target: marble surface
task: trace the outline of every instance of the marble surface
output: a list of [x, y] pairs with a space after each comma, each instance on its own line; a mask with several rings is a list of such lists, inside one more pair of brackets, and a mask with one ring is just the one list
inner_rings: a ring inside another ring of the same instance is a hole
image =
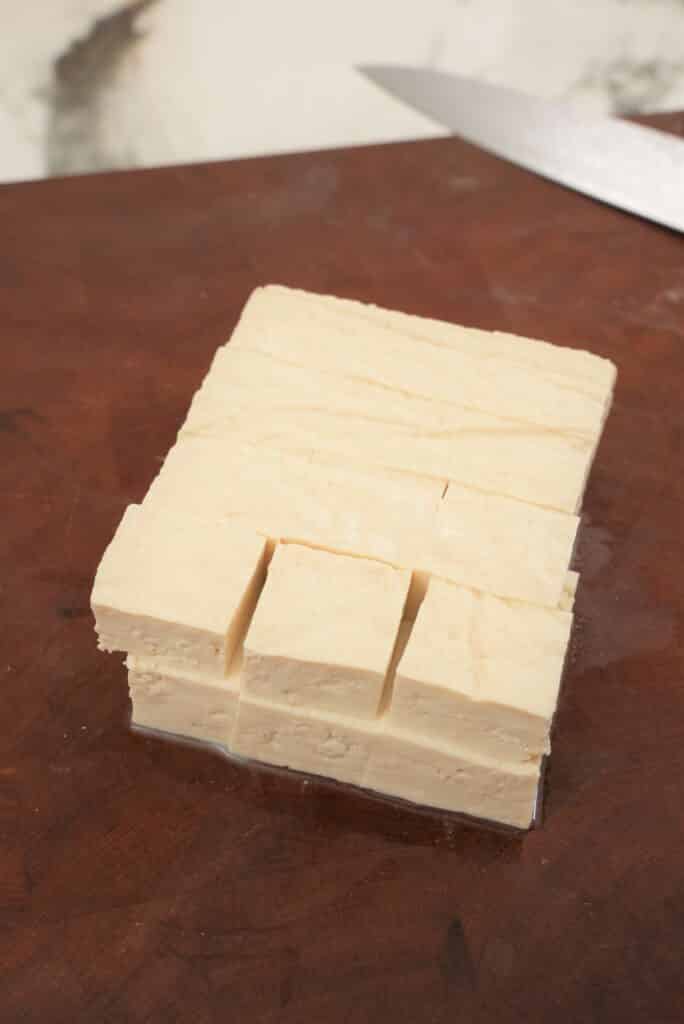
[[338, 6], [303, 0], [277, 4], [272, 0], [146, 0], [124, 3], [119, 0], [28, 0], [0, 0], [0, 17], [3, 28], [0, 57], [0, 181], [119, 167], [144, 166], [443, 134], [440, 127], [382, 93], [353, 69], [360, 62], [401, 62], [454, 70], [547, 96], [563, 96], [590, 112], [631, 113], [684, 107], [684, 0], [505, 0], [421, 0], [421, 4], [399, 4], [394, 0], [350, 0]]

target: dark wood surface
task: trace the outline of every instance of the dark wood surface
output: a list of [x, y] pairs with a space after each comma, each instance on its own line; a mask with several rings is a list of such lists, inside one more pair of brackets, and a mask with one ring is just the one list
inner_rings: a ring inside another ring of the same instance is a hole
[[[0, 192], [0, 492], [4, 512], [0, 534], [0, 671], [3, 682], [0, 764], [0, 1019], [3, 1023], [246, 1022], [406, 1022], [682, 1022], [684, 928], [684, 686], [683, 669], [684, 243], [683, 238], [570, 193], [452, 139], [3, 187]], [[582, 575], [571, 661], [555, 729], [542, 829], [517, 837], [378, 803], [293, 776], [234, 764], [214, 754], [130, 733], [125, 673], [119, 658], [98, 653], [88, 603], [93, 573], [125, 505], [142, 497], [218, 344], [226, 339], [251, 288], [268, 280], [333, 292], [429, 315], [587, 347], [616, 361], [620, 372], [616, 401], [589, 485], [578, 554]], [[684, 135], [684, 117], [672, 116], [659, 123]]]

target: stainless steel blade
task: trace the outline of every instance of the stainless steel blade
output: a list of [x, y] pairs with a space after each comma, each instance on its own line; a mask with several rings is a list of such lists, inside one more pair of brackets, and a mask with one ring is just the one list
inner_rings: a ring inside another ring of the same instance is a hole
[[578, 191], [681, 232], [684, 231], [684, 141], [661, 132], [608, 117], [585, 118], [566, 103], [547, 101], [510, 89], [456, 75], [428, 69], [372, 65], [358, 69], [377, 85], [450, 129], [454, 133], [510, 161]]

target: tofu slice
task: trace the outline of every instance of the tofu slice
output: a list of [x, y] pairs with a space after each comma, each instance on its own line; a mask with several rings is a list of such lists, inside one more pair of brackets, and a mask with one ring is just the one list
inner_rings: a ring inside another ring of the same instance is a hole
[[180, 436], [238, 440], [293, 454], [307, 452], [315, 435], [317, 447], [342, 460], [446, 480], [573, 513], [580, 505], [595, 446], [586, 438], [565, 435], [449, 403], [425, 400], [360, 381], [293, 365], [265, 354], [230, 345], [218, 351], [210, 371], [194, 399]]
[[268, 285], [267, 289], [302, 296], [327, 308], [334, 304], [339, 311], [360, 321], [402, 330], [415, 340], [434, 345], [441, 345], [462, 353], [512, 362], [530, 369], [553, 374], [559, 379], [571, 379], [590, 393], [601, 396], [612, 390], [616, 377], [616, 367], [611, 361], [584, 350], [571, 348], [499, 331], [489, 331], [387, 309], [355, 300], [285, 288], [279, 285]]
[[173, 513], [129, 505], [99, 566], [91, 598], [101, 650], [117, 650], [143, 656], [160, 656], [191, 671], [202, 669], [223, 676], [244, 634], [265, 575], [266, 540], [246, 527], [224, 522], [202, 522], [186, 517], [170, 503]]
[[384, 795], [398, 797], [423, 805], [505, 823], [521, 828], [528, 828], [534, 815], [540, 775], [540, 763], [508, 765], [492, 759], [471, 757], [457, 746], [425, 741], [411, 733], [397, 729], [386, 719], [363, 721], [328, 712], [286, 707], [243, 696], [240, 701], [232, 746], [233, 752], [259, 761], [366, 787]]
[[360, 784], [369, 756], [376, 728], [374, 723], [321, 711], [312, 711], [302, 707], [293, 708], [258, 700], [243, 694], [240, 700], [232, 745], [234, 753], [270, 764], [312, 773], [347, 783]]
[[441, 482], [332, 464], [313, 452], [298, 457], [226, 440], [181, 439], [171, 451], [143, 502], [146, 508], [163, 510], [169, 506], [207, 522], [232, 522], [254, 530], [273, 541], [290, 541], [343, 554], [358, 555], [404, 568], [414, 567], [425, 538], [431, 531], [444, 486]]
[[447, 745], [438, 741], [426, 741], [412, 733], [395, 727], [390, 719], [384, 718], [373, 743], [362, 781], [364, 787], [423, 805], [457, 812], [525, 829], [529, 827], [534, 817], [540, 778], [540, 763], [508, 764], [495, 759], [474, 756], [451, 744]]
[[500, 353], [486, 355], [479, 348], [477, 335], [466, 342], [468, 328], [459, 328], [461, 345], [433, 343], [428, 330], [417, 337], [401, 318], [354, 317], [332, 297], [310, 297], [305, 293], [272, 286], [253, 292], [230, 342], [235, 346], [268, 353], [290, 361], [356, 379], [373, 382], [389, 389], [432, 400], [447, 401], [524, 423], [532, 423], [549, 430], [583, 436], [595, 443], [601, 431], [610, 400], [615, 369], [606, 368], [604, 385], [585, 384], [584, 379], [559, 368], [568, 364], [564, 356], [557, 372], [517, 361], [513, 352], [506, 356], [507, 345], [499, 337]]
[[577, 517], [499, 496], [477, 492], [451, 483], [438, 509], [434, 528], [426, 539], [424, 552], [416, 567], [437, 577], [498, 596], [554, 608], [558, 606], [566, 581], [579, 521]]
[[389, 725], [413, 732], [428, 742], [434, 740], [457, 745], [475, 756], [497, 759], [509, 763], [536, 761], [547, 751], [550, 726], [556, 706], [573, 617], [567, 612], [507, 601], [432, 579], [395, 675], [387, 718]]
[[132, 704], [132, 724], [202, 741], [216, 743], [228, 748], [235, 725], [240, 692], [240, 658], [235, 658], [226, 677], [183, 668], [162, 658], [129, 655], [127, 659], [129, 688]]
[[270, 565], [267, 578], [245, 640], [242, 679], [242, 695], [287, 706], [332, 711], [351, 717], [372, 718], [377, 715], [409, 588], [411, 574], [367, 559], [345, 557], [290, 544], [278, 545]]

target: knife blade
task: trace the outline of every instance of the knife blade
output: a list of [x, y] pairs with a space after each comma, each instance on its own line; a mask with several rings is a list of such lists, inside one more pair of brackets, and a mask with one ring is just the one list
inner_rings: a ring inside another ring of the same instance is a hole
[[468, 141], [567, 187], [675, 230], [684, 232], [684, 141], [662, 132], [609, 117], [586, 118], [565, 102], [543, 100], [518, 91], [453, 74], [429, 69], [387, 65], [363, 65], [358, 69], [375, 84]]

